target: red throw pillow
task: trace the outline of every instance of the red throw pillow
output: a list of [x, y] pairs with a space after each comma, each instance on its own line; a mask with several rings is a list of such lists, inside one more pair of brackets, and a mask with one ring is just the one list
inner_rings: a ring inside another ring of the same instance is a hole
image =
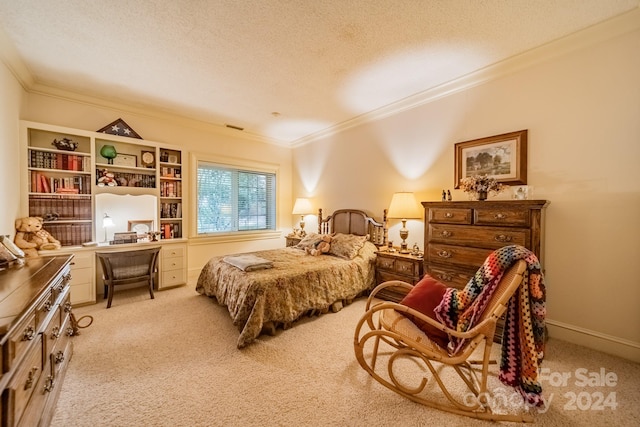
[[[416, 310], [437, 321], [438, 320], [434, 313], [434, 309], [438, 306], [442, 299], [447, 288], [447, 286], [426, 274], [402, 300], [400, 304], [407, 306]], [[446, 349], [449, 341], [446, 333], [411, 315], [406, 315], [409, 318], [435, 342], [442, 347]]]

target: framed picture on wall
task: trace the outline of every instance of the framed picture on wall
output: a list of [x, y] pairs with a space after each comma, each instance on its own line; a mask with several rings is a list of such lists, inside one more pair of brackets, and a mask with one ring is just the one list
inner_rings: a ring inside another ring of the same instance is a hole
[[501, 183], [509, 185], [527, 185], [527, 142], [528, 130], [521, 130], [499, 135], [461, 142], [455, 144], [455, 175], [454, 182], [455, 188], [459, 188], [460, 182], [463, 178], [475, 175], [487, 175], [494, 178]]

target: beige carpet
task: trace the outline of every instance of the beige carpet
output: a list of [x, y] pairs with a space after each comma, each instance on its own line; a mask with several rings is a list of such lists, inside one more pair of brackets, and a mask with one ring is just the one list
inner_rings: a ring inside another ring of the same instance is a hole
[[[90, 313], [95, 322], [74, 339], [75, 349], [51, 426], [299, 426], [318, 425], [341, 426], [462, 426], [495, 424], [453, 415], [418, 405], [390, 391], [372, 379], [356, 362], [353, 351], [353, 331], [365, 305], [362, 299], [338, 312], [306, 320], [273, 337], [263, 337], [242, 351], [236, 348], [237, 331], [225, 309], [210, 299], [199, 295], [189, 286], [156, 293], [156, 299], [151, 301], [143, 288], [116, 293], [112, 308], [106, 310], [103, 303], [74, 310], [77, 317]], [[546, 413], [536, 415], [536, 426], [571, 426], [640, 425], [640, 365], [567, 343], [550, 339], [544, 364], [555, 381], [562, 375], [570, 375], [566, 385], [543, 383], [545, 396], [551, 405]], [[582, 385], [581, 367], [589, 377], [600, 374], [601, 368], [618, 376], [616, 386]], [[601, 396], [609, 399], [600, 401], [605, 409], [594, 409]]]

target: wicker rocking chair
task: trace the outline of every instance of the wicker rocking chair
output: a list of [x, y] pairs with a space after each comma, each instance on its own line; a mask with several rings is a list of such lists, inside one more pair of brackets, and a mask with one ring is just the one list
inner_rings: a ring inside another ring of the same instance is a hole
[[[519, 260], [505, 273], [476, 326], [464, 333], [458, 332], [405, 305], [375, 299], [378, 292], [387, 287], [401, 287], [408, 291], [412, 289], [412, 285], [399, 281], [391, 281], [380, 284], [370, 295], [366, 304], [366, 312], [359, 321], [355, 330], [354, 347], [357, 361], [374, 379], [395, 392], [417, 403], [458, 414], [486, 420], [501, 421], [533, 422], [533, 417], [528, 412], [504, 413], [501, 407], [498, 414], [491, 406], [492, 394], [488, 389], [489, 365], [495, 363], [490, 357], [497, 321], [505, 311], [509, 300], [522, 282], [522, 275], [526, 267], [525, 261]], [[413, 322], [419, 319], [452, 336], [465, 339], [465, 345], [453, 356], [435, 342]], [[452, 367], [462, 380], [447, 384], [452, 378], [441, 375], [447, 366]], [[436, 388], [427, 389], [427, 376], [429, 371], [442, 393]], [[472, 354], [483, 343], [482, 360], [471, 360]], [[416, 386], [406, 385], [409, 381], [420, 383]], [[416, 363], [402, 363], [408, 359]], [[414, 321], [407, 318], [413, 315]], [[460, 388], [466, 389], [461, 394]]]

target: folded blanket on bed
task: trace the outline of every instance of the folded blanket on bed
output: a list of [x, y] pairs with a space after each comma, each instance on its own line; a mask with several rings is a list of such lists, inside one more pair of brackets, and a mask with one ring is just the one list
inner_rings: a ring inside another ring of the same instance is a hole
[[252, 271], [270, 268], [274, 267], [272, 261], [262, 258], [252, 254], [242, 254], [240, 255], [233, 255], [224, 257], [223, 261], [240, 269], [247, 272]]

